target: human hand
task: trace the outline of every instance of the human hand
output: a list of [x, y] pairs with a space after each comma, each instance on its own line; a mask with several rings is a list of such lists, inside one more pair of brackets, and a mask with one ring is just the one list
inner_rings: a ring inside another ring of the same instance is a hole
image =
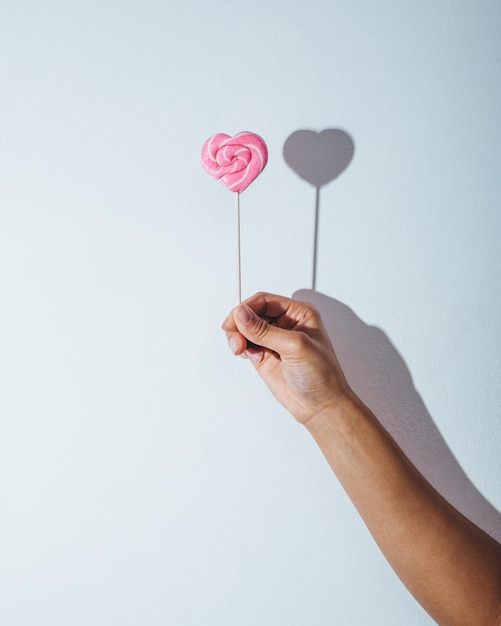
[[327, 409], [332, 409], [352, 393], [342, 371], [329, 338], [318, 313], [312, 305], [285, 297], [266, 293], [258, 293], [234, 309], [222, 325], [233, 353], [250, 360], [275, 397], [300, 423], [306, 424], [311, 418]]

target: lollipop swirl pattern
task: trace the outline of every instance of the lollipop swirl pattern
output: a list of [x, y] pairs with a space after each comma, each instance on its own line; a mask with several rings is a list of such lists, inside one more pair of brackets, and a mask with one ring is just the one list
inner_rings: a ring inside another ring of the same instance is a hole
[[267, 164], [268, 154], [267, 147], [263, 139], [254, 133], [243, 131], [232, 137], [223, 133], [216, 134], [207, 140], [202, 147], [201, 161], [204, 168], [210, 175], [219, 180], [230, 190], [237, 193], [243, 192], [259, 175]]

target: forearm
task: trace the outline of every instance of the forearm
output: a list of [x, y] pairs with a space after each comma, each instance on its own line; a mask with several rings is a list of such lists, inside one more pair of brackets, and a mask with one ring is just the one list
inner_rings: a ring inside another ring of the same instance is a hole
[[312, 434], [394, 570], [420, 603], [441, 625], [501, 626], [501, 546], [464, 517], [442, 498], [415, 468], [369, 410], [351, 393], [318, 312], [308, 304], [271, 294], [260, 293], [254, 296], [233, 311], [223, 325], [234, 354], [248, 357], [274, 395]]
[[369, 410], [356, 397], [350, 397], [306, 422], [307, 427], [391, 565], [409, 590], [439, 624], [462, 625], [494, 625], [500, 619], [501, 605], [501, 546], [465, 518], [435, 491], [411, 463]]

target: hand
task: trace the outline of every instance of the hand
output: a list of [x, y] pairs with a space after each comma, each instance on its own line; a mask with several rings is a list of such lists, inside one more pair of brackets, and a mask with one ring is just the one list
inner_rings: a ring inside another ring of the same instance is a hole
[[330, 410], [352, 393], [342, 371], [319, 314], [311, 305], [284, 297], [265, 293], [258, 293], [234, 309], [222, 325], [233, 353], [249, 359], [278, 401], [300, 422], [305, 424], [313, 417], [326, 409]]

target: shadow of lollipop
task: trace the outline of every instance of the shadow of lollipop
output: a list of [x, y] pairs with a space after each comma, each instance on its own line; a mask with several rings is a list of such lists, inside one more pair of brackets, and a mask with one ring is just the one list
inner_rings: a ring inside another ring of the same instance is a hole
[[348, 166], [352, 159], [354, 152], [354, 143], [349, 134], [339, 129], [326, 129], [319, 133], [309, 130], [299, 130], [291, 134], [284, 144], [283, 153], [284, 159], [291, 169], [298, 175], [316, 188], [314, 238], [312, 290], [316, 290], [318, 237], [319, 220], [320, 188], [337, 178]]

